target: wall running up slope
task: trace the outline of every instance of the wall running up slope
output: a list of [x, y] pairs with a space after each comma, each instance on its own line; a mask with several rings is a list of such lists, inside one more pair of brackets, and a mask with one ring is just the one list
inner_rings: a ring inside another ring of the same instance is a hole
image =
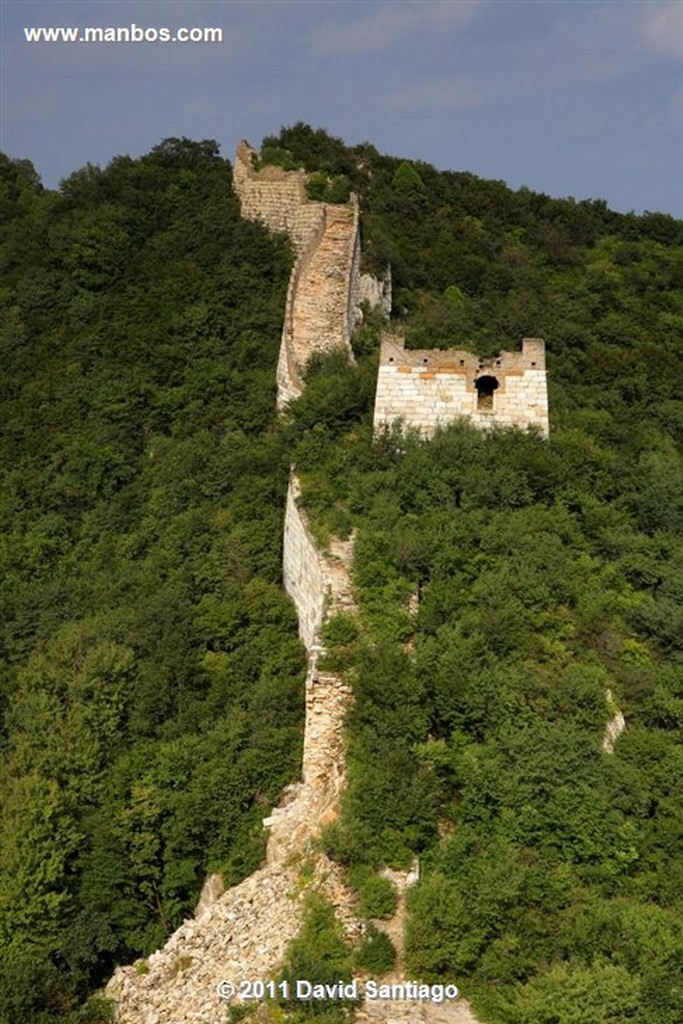
[[[358, 935], [359, 927], [340, 869], [312, 845], [322, 826], [336, 817], [345, 781], [343, 722], [352, 697], [346, 682], [321, 667], [324, 653], [322, 633], [325, 622], [334, 614], [356, 610], [350, 576], [354, 540], [331, 539], [328, 552], [319, 550], [299, 502], [299, 483], [293, 475], [288, 490], [284, 530], [283, 582], [297, 609], [300, 635], [309, 657], [305, 689], [305, 730], [301, 780], [284, 792], [281, 802], [263, 822], [269, 833], [265, 864], [251, 876], [225, 892], [217, 875], [209, 878], [194, 918], [184, 922], [163, 947], [142, 963], [117, 969], [105, 992], [116, 1001], [117, 1024], [224, 1024], [228, 1005], [218, 997], [220, 983], [267, 978], [281, 966], [288, 944], [300, 929], [303, 893], [299, 868], [307, 856], [315, 867], [313, 886], [330, 900], [348, 935]], [[290, 284], [281, 359], [285, 363], [277, 399], [281, 406], [302, 387], [300, 372], [308, 352], [341, 345], [352, 359], [349, 341], [358, 295], [358, 205], [331, 209], [309, 203], [302, 193], [302, 175], [253, 171], [249, 147], [242, 143], [235, 166], [235, 182], [244, 214], [263, 220], [274, 230], [287, 230], [299, 255]], [[378, 1000], [359, 1013], [358, 1019], [376, 1024], [422, 1020], [434, 1024], [478, 1024], [465, 1002], [441, 1006]]]
[[[115, 1000], [117, 1024], [177, 1024], [188, 1021], [223, 1024], [227, 1005], [218, 998], [218, 986], [223, 980], [266, 979], [281, 965], [288, 944], [300, 928], [302, 900], [298, 866], [306, 855], [316, 860], [315, 885], [333, 904], [349, 935], [359, 930], [339, 868], [310, 846], [323, 824], [335, 818], [344, 781], [343, 721], [352, 696], [344, 680], [318, 667], [323, 650], [321, 631], [328, 616], [355, 609], [350, 573], [354, 543], [332, 539], [328, 554], [318, 549], [303, 511], [298, 507], [299, 484], [292, 476], [288, 491], [284, 529], [283, 582], [297, 609], [300, 635], [309, 657], [305, 689], [305, 725], [301, 780], [286, 790], [280, 803], [263, 822], [268, 834], [265, 864], [251, 876], [225, 892], [218, 877], [209, 878], [194, 919], [188, 920], [144, 963], [117, 969], [105, 993]], [[358, 228], [356, 204], [327, 211], [323, 204], [307, 203], [300, 175], [277, 174], [253, 177], [243, 143], [238, 152], [235, 175], [244, 174], [243, 209], [246, 215], [259, 217], [276, 230], [289, 230], [299, 255], [291, 280], [286, 313], [296, 328], [298, 348], [293, 346], [293, 333], [283, 333], [283, 348], [297, 373], [305, 361], [307, 343], [313, 351], [346, 344], [351, 358], [349, 341], [356, 298], [352, 281], [358, 279]]]
[[351, 362], [353, 357], [350, 341], [360, 292], [359, 274], [360, 250], [358, 201], [354, 195], [347, 204], [328, 204], [310, 201], [305, 192], [305, 173], [301, 171], [288, 172], [272, 166], [256, 171], [253, 163], [257, 153], [245, 141], [238, 146], [234, 167], [233, 183], [240, 202], [243, 216], [260, 221], [272, 230], [288, 232], [298, 257], [289, 284], [277, 376], [278, 391], [277, 404], [280, 409], [303, 392], [303, 369], [311, 355], [342, 347]]
[[318, 670], [318, 660], [323, 651], [321, 631], [325, 619], [338, 611], [355, 609], [349, 574], [353, 541], [333, 541], [329, 555], [318, 551], [303, 511], [297, 506], [298, 482], [293, 477], [288, 492], [285, 530], [284, 581], [300, 615], [300, 634], [309, 655], [305, 692], [305, 733], [301, 781], [287, 789], [280, 804], [263, 823], [269, 832], [265, 863], [256, 873], [209, 902], [203, 901], [195, 919], [185, 921], [163, 948], [146, 959], [142, 973], [139, 964], [118, 969], [107, 987], [107, 995], [116, 1000], [118, 1024], [178, 1024], [188, 1021], [223, 1024], [227, 1005], [218, 998], [218, 986], [223, 980], [266, 979], [281, 965], [288, 944], [297, 933], [301, 922], [301, 888], [298, 870], [304, 855], [316, 857], [316, 886], [333, 903], [349, 934], [358, 930], [350, 908], [350, 898], [342, 883], [340, 869], [324, 856], [313, 852], [311, 842], [323, 824], [335, 818], [344, 781], [343, 719], [352, 696], [346, 684], [335, 675]]

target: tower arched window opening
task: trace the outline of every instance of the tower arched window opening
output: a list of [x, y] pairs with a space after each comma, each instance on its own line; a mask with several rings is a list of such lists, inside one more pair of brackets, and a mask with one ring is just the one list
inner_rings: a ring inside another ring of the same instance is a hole
[[493, 404], [494, 393], [499, 387], [499, 383], [497, 379], [490, 375], [484, 375], [475, 380], [475, 385], [477, 392], [477, 411], [493, 411]]

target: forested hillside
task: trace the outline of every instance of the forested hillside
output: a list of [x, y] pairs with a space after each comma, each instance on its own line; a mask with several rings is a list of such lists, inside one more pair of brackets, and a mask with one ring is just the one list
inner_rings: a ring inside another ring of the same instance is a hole
[[1, 609], [2, 733], [0, 875], [0, 1020], [13, 1024], [70, 1019], [85, 993], [110, 975], [113, 965], [154, 949], [191, 912], [207, 870], [223, 870], [228, 884], [253, 870], [262, 856], [261, 819], [300, 767], [304, 658], [297, 639], [296, 617], [280, 586], [280, 552], [288, 463], [275, 429], [274, 374], [290, 257], [284, 243], [241, 219], [230, 186], [230, 169], [213, 144], [168, 139], [140, 161], [119, 157], [104, 171], [89, 166], [66, 179], [59, 194], [42, 191], [29, 165], [2, 161], [2, 442], [2, 605]]
[[[419, 851], [423, 881], [410, 895], [406, 969], [425, 980], [453, 980], [472, 998], [482, 1020], [503, 1024], [622, 1024], [674, 1024], [683, 1014], [679, 967], [683, 958], [681, 784], [683, 526], [683, 476], [680, 455], [681, 406], [675, 372], [683, 325], [683, 225], [663, 215], [619, 216], [596, 203], [561, 201], [379, 156], [369, 147], [347, 148], [300, 125], [269, 141], [271, 158], [349, 180], [360, 192], [369, 249], [392, 261], [400, 328], [422, 345], [458, 344], [490, 351], [518, 345], [522, 333], [546, 336], [550, 372], [551, 442], [529, 433], [450, 428], [428, 442], [390, 432], [372, 441], [370, 431], [377, 331], [370, 322], [357, 333], [358, 367], [333, 359], [316, 367], [290, 421], [294, 461], [321, 535], [356, 528], [356, 577], [362, 608], [359, 621], [340, 621], [328, 635], [335, 667], [348, 667], [356, 703], [349, 720], [349, 787], [341, 823], [327, 830], [327, 849], [354, 870], [408, 862]], [[620, 707], [628, 725], [611, 755], [602, 749], [606, 722]]]
[[[456, 981], [488, 1024], [677, 1024], [683, 1012], [676, 965], [682, 960], [681, 757], [683, 594], [683, 474], [679, 449], [683, 419], [676, 372], [683, 326], [683, 224], [662, 214], [618, 216], [600, 202], [561, 200], [377, 154], [299, 125], [263, 142], [262, 160], [312, 171], [311, 195], [342, 202], [352, 186], [360, 195], [367, 270], [392, 268], [397, 326], [415, 346], [517, 347], [523, 334], [545, 336], [548, 351], [551, 437], [455, 426], [428, 441], [391, 432], [372, 440], [371, 423], [380, 325], [369, 314], [355, 336], [356, 367], [334, 356], [310, 366], [307, 389], [282, 421], [275, 421], [274, 374], [290, 255], [285, 245], [241, 219], [215, 144], [168, 140], [139, 161], [119, 156], [107, 169], [84, 168], [53, 193], [42, 190], [29, 164], [1, 162], [2, 526], [2, 734], [0, 872], [1, 1024], [105, 1019], [103, 1010], [77, 1008], [114, 964], [152, 950], [192, 907], [206, 870], [224, 870], [228, 884], [251, 871], [261, 856], [260, 821], [300, 764], [303, 664], [293, 611], [281, 591], [279, 558], [286, 477], [292, 460], [319, 538], [357, 530], [355, 576], [361, 612], [328, 625], [328, 660], [352, 681], [356, 701], [348, 721], [348, 790], [341, 819], [326, 831], [325, 846], [359, 880], [420, 855], [422, 880], [410, 895], [406, 967], [411, 977]], [[610, 755], [602, 750], [605, 725], [619, 707], [628, 725]]]

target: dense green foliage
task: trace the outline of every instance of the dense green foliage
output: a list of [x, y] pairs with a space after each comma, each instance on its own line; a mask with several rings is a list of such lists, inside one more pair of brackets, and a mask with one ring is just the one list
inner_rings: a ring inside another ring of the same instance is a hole
[[[272, 136], [264, 138], [256, 163], [258, 169], [268, 165], [280, 166], [285, 170], [295, 170], [302, 169], [310, 172], [306, 181], [306, 192], [310, 200], [339, 204], [348, 202], [351, 192], [351, 180], [340, 166], [339, 152], [346, 153], [345, 148], [340, 140], [333, 140], [322, 130], [314, 131], [307, 126], [301, 125], [307, 140], [304, 148], [295, 144], [294, 152], [288, 148], [286, 139]], [[331, 142], [337, 143], [336, 159], [327, 152]]]
[[[292, 609], [280, 591], [279, 549], [287, 469], [293, 458], [318, 536], [357, 529], [355, 575], [361, 611], [326, 626], [327, 664], [349, 673], [356, 699], [348, 724], [348, 786], [342, 817], [325, 836], [329, 851], [348, 866], [367, 913], [392, 911], [376, 870], [421, 857], [422, 880], [408, 901], [407, 969], [427, 980], [454, 980], [491, 1024], [676, 1024], [683, 1012], [675, 971], [683, 953], [680, 777], [683, 474], [678, 446], [683, 416], [674, 373], [683, 323], [683, 225], [661, 214], [617, 216], [600, 201], [575, 203], [388, 157], [298, 125], [267, 141], [262, 158], [320, 173], [319, 185], [348, 181], [361, 197], [367, 265], [379, 271], [391, 261], [399, 325], [413, 344], [471, 346], [482, 352], [517, 346], [522, 335], [545, 335], [550, 369], [551, 441], [522, 432], [479, 433], [462, 424], [432, 438], [370, 433], [378, 335], [370, 317], [356, 338], [357, 366], [335, 355], [311, 365], [306, 392], [281, 424], [274, 419], [274, 367], [290, 258], [284, 246], [240, 219], [214, 144], [169, 140], [140, 161], [118, 158], [104, 171], [89, 166], [66, 179], [59, 193], [44, 192], [27, 162], [0, 161], [2, 404], [2, 571], [1, 658], [0, 1023], [105, 1020], [105, 1007], [75, 1008], [116, 962], [150, 951], [191, 907], [205, 871], [219, 867], [232, 882], [258, 863], [262, 814], [297, 769], [300, 752], [302, 658]], [[286, 970], [338, 977], [354, 963], [326, 907], [313, 904]], [[371, 928], [354, 964], [388, 965], [393, 951]], [[611, 756], [601, 750], [604, 726], [617, 705], [629, 724]]]
[[631, 421], [654, 411], [669, 427], [673, 418], [679, 431], [683, 425], [674, 376], [661, 372], [661, 359], [678, 357], [683, 321], [683, 223], [663, 214], [621, 215], [609, 210], [603, 200], [554, 199], [524, 188], [514, 192], [501, 181], [487, 181], [465, 172], [438, 172], [431, 166], [381, 155], [369, 142], [350, 148], [323, 132], [299, 123], [268, 140], [271, 148], [288, 151], [291, 164], [347, 177], [361, 201], [364, 262], [368, 270], [382, 275], [390, 262], [394, 288], [394, 313], [413, 347], [447, 347], [457, 343], [485, 354], [519, 345], [522, 336], [543, 336], [549, 341], [549, 367], [559, 385], [554, 394], [554, 414], [564, 401], [626, 420], [627, 405]]
[[354, 965], [359, 969], [367, 972], [371, 977], [376, 978], [391, 971], [395, 965], [396, 959], [396, 950], [388, 934], [370, 922], [367, 926], [366, 933], [354, 954]]
[[90, 166], [66, 179], [59, 194], [42, 191], [26, 163], [1, 163], [3, 231], [0, 342], [2, 349], [2, 605], [0, 616], [2, 726], [0, 900], [0, 1020], [5, 1024], [67, 1019], [84, 992], [108, 976], [114, 964], [152, 950], [191, 910], [207, 870], [222, 869], [229, 883], [252, 870], [262, 857], [261, 818], [299, 768], [303, 656], [292, 608], [280, 590], [280, 542], [288, 464], [274, 425], [274, 372], [290, 256], [257, 225], [241, 221], [230, 187], [230, 166], [217, 156], [215, 144], [168, 140], [139, 161], [119, 157], [104, 171]]
[[[333, 426], [324, 444], [318, 428], [301, 430], [296, 458], [320, 526], [338, 527], [346, 507], [358, 528], [356, 573], [361, 599], [361, 638], [343, 656], [354, 683], [355, 705], [349, 721], [349, 784], [342, 823], [328, 830], [328, 850], [347, 864], [409, 863], [414, 851], [422, 854], [423, 883], [412, 893], [407, 941], [410, 969], [427, 980], [451, 979], [475, 995], [484, 1020], [506, 1022], [546, 1019], [537, 1008], [555, 1006], [554, 991], [568, 970], [572, 986], [591, 994], [581, 1006], [585, 1019], [621, 1020], [634, 999], [638, 1021], [671, 1024], [680, 1017], [680, 993], [671, 987], [681, 952], [681, 722], [683, 694], [680, 666], [681, 536], [649, 520], [656, 499], [637, 469], [646, 452], [597, 440], [572, 422], [555, 430], [550, 445], [529, 433], [480, 434], [462, 425], [428, 441], [389, 435], [372, 445], [368, 430], [352, 420], [345, 427]], [[345, 393], [350, 378], [362, 383], [365, 367], [328, 369], [328, 386], [307, 392], [302, 407], [317, 399], [323, 423], [325, 396]], [[605, 725], [613, 710], [605, 697], [609, 687], [629, 723], [612, 757], [600, 749]], [[414, 592], [421, 598], [416, 622], [407, 611]], [[678, 470], [673, 457], [667, 462], [670, 483]], [[681, 506], [672, 486], [670, 516]]]
[[[677, 967], [683, 957], [683, 900], [680, 730], [683, 708], [681, 583], [683, 579], [683, 475], [680, 454], [681, 405], [673, 367], [682, 325], [683, 225], [663, 215], [618, 216], [599, 203], [560, 201], [473, 178], [377, 157], [367, 145], [339, 154], [332, 139], [325, 157], [328, 172], [347, 172], [361, 196], [370, 246], [391, 259], [403, 326], [419, 344], [473, 345], [488, 351], [517, 344], [521, 335], [546, 335], [550, 364], [551, 440], [516, 431], [484, 434], [458, 424], [428, 440], [388, 432], [372, 442], [372, 327], [364, 327], [356, 368], [333, 358], [318, 367], [291, 415], [289, 430], [306, 502], [320, 535], [357, 528], [355, 577], [361, 599], [358, 623], [330, 624], [328, 657], [354, 681], [355, 704], [349, 719], [348, 787], [342, 818], [326, 835], [328, 851], [351, 867], [407, 864], [421, 853], [422, 883], [410, 894], [407, 942], [408, 969], [427, 980], [453, 980], [473, 997], [481, 1018], [495, 1024], [572, 1024], [577, 1020], [674, 1024], [683, 1014]], [[605, 725], [618, 705], [629, 724], [611, 756], [601, 750]], [[310, 130], [300, 125], [283, 133], [285, 145], [303, 161]]]
[[311, 1019], [320, 1024], [343, 1024], [351, 1019], [352, 1003], [342, 1000], [312, 999], [304, 1001], [296, 998], [296, 986], [299, 979], [314, 985], [333, 986], [351, 981], [352, 954], [344, 939], [342, 928], [336, 918], [333, 906], [316, 893], [310, 893], [308, 900], [300, 933], [289, 945], [283, 969], [277, 982], [287, 982], [290, 999], [280, 1001], [288, 1010], [287, 1019], [291, 1024], [300, 1024]]
[[397, 895], [395, 887], [388, 877], [373, 872], [367, 865], [360, 865], [349, 873], [349, 880], [357, 893], [359, 910], [362, 917], [367, 918], [390, 918], [395, 912], [397, 905]]

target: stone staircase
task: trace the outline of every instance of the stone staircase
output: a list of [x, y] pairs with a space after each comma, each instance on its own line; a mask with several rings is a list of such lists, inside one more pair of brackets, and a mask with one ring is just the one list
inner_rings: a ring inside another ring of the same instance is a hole
[[350, 264], [353, 257], [354, 238], [357, 229], [354, 207], [327, 205], [326, 210], [325, 227], [321, 238], [311, 252], [305, 256], [293, 302], [292, 331], [292, 349], [300, 373], [311, 354], [343, 346], [349, 358], [353, 359], [349, 343], [350, 327], [348, 320]]
[[[297, 608], [301, 636], [309, 655], [305, 694], [306, 717], [301, 781], [289, 787], [264, 824], [269, 831], [265, 864], [247, 879], [223, 893], [218, 875], [209, 878], [194, 919], [188, 920], [149, 959], [116, 970], [104, 993], [115, 1000], [117, 1024], [224, 1024], [228, 1005], [218, 997], [220, 983], [267, 979], [281, 966], [288, 944], [300, 929], [303, 895], [313, 887], [330, 900], [349, 938], [360, 935], [352, 894], [345, 888], [342, 870], [316, 849], [314, 841], [322, 826], [336, 818], [345, 781], [343, 722], [352, 697], [346, 682], [317, 666], [322, 649], [321, 626], [330, 615], [356, 610], [350, 574], [354, 540], [331, 539], [329, 554], [318, 550], [298, 503], [298, 482], [291, 478], [285, 524], [284, 583]], [[257, 172], [253, 169], [253, 150], [244, 143], [238, 148], [234, 182], [242, 203], [243, 214], [291, 234], [298, 256], [289, 284], [278, 371], [278, 404], [280, 408], [303, 391], [302, 371], [310, 355], [340, 346], [353, 359], [350, 341], [355, 309], [359, 300], [359, 258], [358, 207], [355, 199], [343, 206], [311, 203], [306, 199], [302, 173], [270, 168]], [[442, 1006], [379, 1001], [363, 1005], [356, 1016], [358, 1022], [453, 1024], [478, 1024], [464, 1001]], [[402, 932], [406, 878], [399, 881], [399, 911], [388, 927], [402, 955]], [[309, 880], [303, 885], [303, 867]]]

